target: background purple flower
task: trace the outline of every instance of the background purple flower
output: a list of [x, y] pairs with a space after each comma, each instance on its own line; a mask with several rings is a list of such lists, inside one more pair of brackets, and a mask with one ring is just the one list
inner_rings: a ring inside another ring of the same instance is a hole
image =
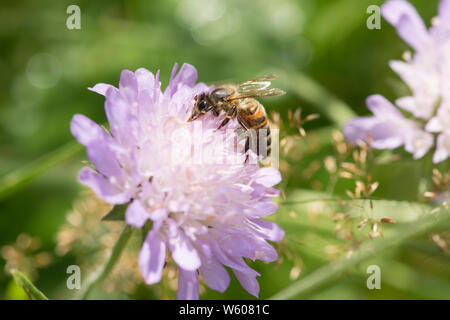
[[396, 99], [396, 105], [410, 115], [406, 118], [396, 109], [397, 108], [379, 95], [367, 98], [367, 106], [375, 116], [352, 119], [345, 124], [343, 130], [346, 137], [350, 142], [355, 143], [358, 139], [365, 140], [369, 134], [372, 141], [372, 147], [379, 149], [392, 149], [404, 145], [406, 151], [412, 154], [415, 159], [422, 158], [436, 144], [433, 160], [436, 164], [447, 159], [450, 152], [450, 146], [447, 141], [450, 134], [450, 0], [441, 0], [439, 7], [439, 14], [433, 21], [433, 26], [428, 30], [415, 9], [410, 3], [404, 0], [389, 0], [382, 7], [382, 13], [385, 19], [395, 27], [398, 33], [409, 46], [415, 51], [413, 56], [409, 53], [404, 55], [406, 61], [391, 61], [390, 66], [411, 89], [412, 95]]

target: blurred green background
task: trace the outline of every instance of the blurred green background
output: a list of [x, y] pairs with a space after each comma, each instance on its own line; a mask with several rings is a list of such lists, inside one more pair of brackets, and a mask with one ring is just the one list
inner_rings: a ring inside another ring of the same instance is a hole
[[[272, 0], [249, 1], [236, 0], [100, 1], [12, 1], [2, 0], [0, 11], [0, 177], [37, 159], [73, 140], [69, 131], [69, 122], [74, 113], [82, 113], [100, 123], [105, 121], [102, 97], [86, 89], [99, 82], [117, 85], [121, 70], [144, 67], [154, 72], [160, 68], [163, 87], [167, 84], [173, 64], [187, 62], [198, 68], [199, 80], [209, 83], [226, 80], [239, 81], [263, 74], [274, 72], [281, 74], [275, 85], [288, 91], [287, 96], [265, 102], [266, 109], [279, 111], [285, 119], [288, 109], [302, 108], [305, 114], [318, 112], [323, 116], [305, 127], [310, 131], [341, 126], [343, 117], [339, 108], [333, 109], [330, 101], [341, 101], [358, 114], [367, 114], [364, 100], [369, 94], [380, 93], [392, 100], [408, 91], [388, 66], [388, 60], [399, 59], [407, 47], [387, 22], [382, 19], [380, 31], [366, 28], [367, 6], [383, 2], [374, 0]], [[398, 298], [450, 298], [450, 256], [442, 254], [425, 236], [373, 259], [388, 270], [381, 290], [370, 291], [365, 287], [367, 261], [327, 285], [299, 298], [387, 299]], [[82, 188], [75, 179], [85, 157], [83, 152], [73, 152], [70, 146], [68, 160], [53, 166], [37, 179], [0, 198], [0, 247], [15, 242], [19, 234], [25, 233], [41, 239], [43, 251], [54, 253], [56, 235]], [[310, 224], [306, 218], [298, 229], [287, 222], [287, 235], [298, 236], [295, 252], [302, 260], [302, 276], [316, 269], [327, 261], [322, 252], [323, 247], [337, 241], [333, 234], [333, 222], [325, 217]], [[382, 183], [376, 196], [396, 200], [416, 200], [420, 181], [421, 163], [408, 161], [375, 169], [375, 174]], [[65, 288], [67, 266], [74, 263], [75, 258], [70, 254], [61, 257], [53, 257], [49, 266], [40, 269], [35, 283], [52, 298], [70, 298], [73, 293]], [[293, 261], [285, 261], [281, 265], [256, 263], [255, 267], [261, 272], [261, 298], [268, 298], [292, 282], [289, 276]], [[283, 186], [287, 192], [301, 188], [310, 189], [310, 181], [299, 174], [311, 163], [332, 152], [329, 146], [295, 164], [292, 176]], [[4, 270], [5, 260], [0, 258], [0, 299], [24, 297]], [[234, 299], [252, 298], [234, 280], [224, 295], [208, 290], [201, 298]], [[66, 25], [66, 7], [76, 3], [81, 9], [81, 30], [67, 30]], [[428, 24], [435, 14], [438, 1], [417, 1], [412, 1]], [[112, 296], [98, 291], [96, 298], [111, 298], [124, 297], [122, 293]], [[151, 297], [145, 290], [134, 293], [135, 298]], [[281, 224], [289, 209], [282, 208], [279, 219]], [[344, 183], [335, 190], [335, 194], [344, 194]], [[327, 178], [319, 175], [315, 178], [324, 183]], [[322, 231], [321, 236], [315, 234], [316, 227]], [[308, 90], [311, 83], [318, 92]], [[306, 209], [297, 208], [297, 216]]]

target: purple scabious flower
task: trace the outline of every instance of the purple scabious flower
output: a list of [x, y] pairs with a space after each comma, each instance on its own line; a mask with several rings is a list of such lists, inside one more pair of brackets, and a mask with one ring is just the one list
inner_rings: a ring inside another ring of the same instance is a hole
[[158, 72], [154, 76], [150, 71], [141, 68], [134, 73], [126, 69], [122, 72], [118, 88], [105, 84], [98, 84], [90, 89], [105, 96], [105, 110], [109, 125], [109, 132], [83, 115], [74, 115], [71, 124], [71, 131], [74, 137], [86, 147], [87, 155], [93, 167], [84, 167], [79, 174], [79, 181], [93, 190], [98, 197], [113, 205], [128, 204], [125, 214], [126, 224], [142, 229], [147, 222], [151, 221], [151, 228], [144, 241], [139, 256], [139, 265], [146, 284], [152, 284], [160, 282], [168, 251], [178, 267], [178, 299], [199, 299], [199, 273], [210, 288], [222, 292], [229, 286], [230, 278], [225, 267], [229, 267], [244, 288], [255, 297], [259, 294], [258, 273], [247, 265], [244, 258], [269, 262], [277, 259], [277, 253], [266, 240], [278, 241], [283, 238], [285, 232], [274, 223], [260, 219], [277, 211], [277, 205], [271, 200], [279, 194], [273, 186], [281, 181], [280, 171], [271, 167], [260, 168], [257, 163], [244, 164], [245, 157], [239, 147], [243, 142], [237, 142], [233, 135], [226, 135], [225, 131], [232, 131], [239, 126], [231, 121], [224, 130], [216, 131], [220, 120], [210, 115], [190, 123], [185, 122], [193, 105], [195, 95], [210, 90], [204, 83], [197, 83], [197, 71], [192, 65], [184, 64], [178, 73], [175, 64], [168, 87], [162, 92]]
[[[350, 142], [355, 143], [358, 139], [365, 140], [369, 134], [373, 147], [379, 149], [392, 149], [402, 146], [417, 159], [423, 157], [434, 145], [436, 146], [433, 157], [433, 162], [437, 163], [446, 160], [450, 155], [450, 0], [441, 0], [439, 5], [438, 16], [433, 19], [432, 27], [428, 30], [413, 6], [405, 0], [389, 0], [381, 8], [384, 18], [395, 27], [401, 38], [414, 50], [414, 54], [407, 52], [404, 56], [406, 61], [391, 61], [390, 66], [410, 88], [412, 95], [400, 98], [395, 101], [396, 107], [380, 95], [371, 96], [367, 100], [367, 106], [375, 116], [355, 118], [345, 124], [343, 130], [346, 137]], [[405, 117], [397, 108], [401, 109], [410, 116]]]

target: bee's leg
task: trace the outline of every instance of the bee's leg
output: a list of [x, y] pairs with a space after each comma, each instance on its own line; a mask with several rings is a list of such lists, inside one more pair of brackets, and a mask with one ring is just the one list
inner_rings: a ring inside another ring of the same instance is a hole
[[[248, 151], [250, 148], [250, 138], [249, 134], [246, 134], [246, 140], [244, 150], [244, 154], [246, 154], [246, 158], [245, 159], [244, 164], [248, 163], [249, 156]], [[240, 125], [244, 131], [247, 131], [248, 129], [247, 127], [239, 116], [238, 114], [237, 116], [237, 120]]]
[[248, 153], [250, 140], [249, 136], [247, 134], [246, 139], [244, 150], [244, 154], [246, 154], [246, 158], [245, 159], [244, 164], [248, 163], [249, 155]]
[[229, 117], [226, 118], [222, 121], [220, 125], [216, 130], [218, 130], [222, 128], [224, 126], [229, 122], [231, 118], [227, 118]]
[[[248, 163], [249, 156], [248, 151], [250, 147], [250, 138], [248, 134], [246, 136], [246, 140], [244, 150], [244, 154], [246, 154], [246, 158], [245, 159], [244, 164]], [[247, 131], [248, 129], [245, 125], [241, 118], [240, 118], [238, 114], [237, 118], [238, 122], [244, 131]]]
[[227, 124], [230, 120], [231, 119], [235, 117], [237, 112], [236, 106], [233, 106], [228, 112], [225, 119], [224, 119], [220, 125], [217, 129], [218, 130], [220, 129]]

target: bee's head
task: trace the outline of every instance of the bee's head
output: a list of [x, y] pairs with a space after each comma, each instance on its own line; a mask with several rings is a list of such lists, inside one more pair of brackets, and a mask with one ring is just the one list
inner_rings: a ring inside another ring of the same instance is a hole
[[195, 101], [195, 103], [190, 116], [188, 120], [188, 122], [193, 121], [197, 119], [211, 110], [213, 106], [210, 102], [207, 95], [204, 93], [201, 94], [194, 97]]

